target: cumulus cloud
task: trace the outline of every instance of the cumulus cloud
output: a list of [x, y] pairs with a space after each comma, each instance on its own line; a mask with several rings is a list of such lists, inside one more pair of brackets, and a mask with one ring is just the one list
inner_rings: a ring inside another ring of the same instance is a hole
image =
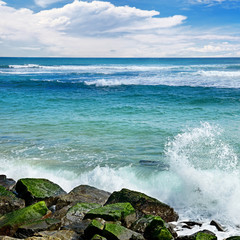
[[[118, 7], [108, 2], [98, 1], [94, 1], [88, 2], [77, 0], [62, 7], [45, 10], [36, 13], [28, 9], [15, 9], [6, 5], [3, 1], [0, 0], [0, 41], [1, 45], [0, 52], [0, 56], [58, 56], [81, 57], [149, 57], [190, 56], [194, 53], [201, 54], [199, 43], [208, 45], [208, 41], [214, 42], [225, 41], [228, 35], [213, 34], [213, 32], [197, 33], [187, 27], [183, 24], [186, 20], [186, 16], [177, 15], [166, 17], [161, 17], [158, 11], [149, 11], [127, 6]], [[233, 38], [229, 35], [228, 41], [238, 41]], [[200, 39], [204, 35], [212, 39]]]
[[54, 3], [64, 1], [62, 0], [35, 0], [35, 3], [39, 6], [44, 8], [45, 7]]

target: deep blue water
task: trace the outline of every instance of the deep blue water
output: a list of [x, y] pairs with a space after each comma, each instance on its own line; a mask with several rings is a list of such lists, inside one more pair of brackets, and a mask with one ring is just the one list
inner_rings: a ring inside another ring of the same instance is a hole
[[88, 59], [66, 58], [0, 58], [0, 146], [1, 172], [15, 179], [22, 177], [46, 177], [58, 183], [68, 190], [79, 184], [88, 184], [111, 191], [126, 187], [142, 191], [170, 204], [176, 208], [183, 216], [197, 219], [213, 217], [235, 223], [240, 222], [238, 214], [240, 207], [238, 200], [240, 196], [239, 160], [240, 150], [240, 58], [183, 59]]

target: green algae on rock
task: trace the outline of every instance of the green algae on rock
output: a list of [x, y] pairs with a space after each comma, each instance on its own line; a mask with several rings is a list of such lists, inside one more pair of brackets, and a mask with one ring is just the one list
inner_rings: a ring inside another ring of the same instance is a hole
[[85, 216], [84, 219], [88, 219], [101, 218], [107, 221], [120, 221], [126, 225], [129, 226], [136, 220], [136, 215], [135, 210], [130, 203], [114, 203], [116, 204], [112, 204], [106, 205], [102, 207], [90, 210]]
[[44, 201], [40, 201], [40, 202], [30, 206], [14, 211], [4, 215], [0, 218], [0, 235], [7, 235], [12, 236], [15, 232], [19, 226], [25, 223], [34, 221], [42, 218], [48, 211], [48, 209]]
[[105, 225], [105, 221], [102, 219], [93, 219], [86, 229], [85, 228], [84, 234], [85, 238], [90, 239], [96, 234], [100, 234], [101, 235]]
[[96, 234], [90, 239], [93, 240], [108, 240], [106, 238], [101, 236], [97, 234]]
[[43, 200], [51, 197], [55, 197], [66, 193], [60, 186], [46, 179], [34, 178], [25, 178], [18, 180], [18, 181], [16, 185], [16, 190], [19, 196], [19, 197], [24, 199], [27, 205], [29, 205], [37, 201]]
[[25, 205], [25, 204], [24, 200], [17, 198], [13, 193], [9, 191], [4, 187], [0, 185], [0, 216], [5, 214], [19, 209], [24, 207]]
[[127, 189], [123, 189], [120, 191], [116, 191], [111, 194], [108, 200], [105, 205], [115, 203], [123, 202], [127, 202], [131, 203], [134, 208], [140, 212], [147, 215], [151, 215], [160, 216], [165, 222], [175, 221], [178, 219], [178, 215], [174, 210], [174, 209], [167, 205], [168, 204], [163, 203], [156, 199], [148, 196], [142, 193], [134, 191]]

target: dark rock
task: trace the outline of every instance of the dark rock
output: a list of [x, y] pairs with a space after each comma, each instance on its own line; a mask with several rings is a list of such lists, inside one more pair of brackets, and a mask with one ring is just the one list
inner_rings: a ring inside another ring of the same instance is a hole
[[184, 222], [180, 222], [186, 224], [190, 229], [195, 226], [197, 226], [201, 227], [202, 225], [202, 223], [191, 221], [182, 221]]
[[[60, 230], [56, 231], [45, 231], [39, 232], [34, 235], [36, 237], [41, 237], [41, 240], [74, 240], [79, 240], [79, 236], [73, 231], [69, 230]], [[33, 238], [31, 237], [26, 240], [36, 240], [39, 238]]]
[[240, 240], [240, 236], [233, 236], [231, 237], [224, 239], [226, 240]]
[[178, 215], [174, 210], [174, 209], [167, 205], [154, 198], [152, 198], [142, 193], [125, 189], [120, 190], [122, 191], [117, 192], [113, 192], [109, 198], [106, 203], [106, 205], [109, 204], [121, 202], [128, 202], [132, 204], [132, 206], [142, 214], [160, 216], [165, 222], [177, 221], [178, 217]]
[[144, 237], [140, 234], [128, 229], [124, 227], [119, 224], [113, 223], [106, 223], [102, 233], [103, 236], [110, 240], [144, 240]]
[[225, 231], [223, 227], [218, 223], [216, 221], [212, 220], [210, 223], [210, 225], [215, 226], [216, 227], [218, 231], [220, 231], [224, 232]]
[[61, 225], [61, 221], [56, 219], [45, 219], [43, 220], [35, 221], [35, 222], [28, 224], [23, 225], [19, 227], [14, 236], [17, 237], [22, 238], [26, 238], [32, 236], [36, 233], [38, 232], [45, 231], [57, 230], [59, 229]]
[[15, 180], [11, 179], [12, 178], [7, 178], [6, 175], [0, 175], [0, 185], [4, 187], [8, 190], [12, 190], [14, 187], [16, 183]]
[[207, 230], [202, 230], [204, 231], [200, 231], [195, 233], [191, 235], [185, 236], [180, 236], [175, 239], [177, 240], [217, 240], [217, 239], [216, 235], [212, 232]]
[[105, 221], [102, 219], [93, 219], [86, 229], [85, 228], [84, 235], [86, 239], [90, 239], [96, 234], [97, 234], [101, 235], [105, 225]]
[[20, 238], [14, 238], [7, 236], [0, 236], [0, 240], [18, 240]]
[[107, 221], [121, 221], [124, 225], [128, 227], [135, 221], [136, 221], [136, 215], [135, 210], [130, 203], [114, 203], [116, 204], [112, 204], [106, 205], [102, 207], [90, 210], [85, 216], [84, 219], [88, 219], [101, 218]]
[[26, 205], [29, 205], [42, 200], [46, 201], [46, 204], [49, 206], [53, 205], [54, 198], [61, 195], [66, 193], [60, 186], [46, 179], [28, 178], [24, 178], [26, 179], [19, 179], [16, 185], [16, 190], [19, 196], [19, 197], [24, 199], [26, 203]]
[[15, 211], [4, 215], [0, 218], [0, 235], [4, 235], [13, 236], [19, 226], [24, 224], [28, 222], [30, 222], [41, 219], [48, 211], [48, 209], [44, 201], [42, 201], [35, 204]]
[[150, 223], [147, 226], [144, 233], [144, 237], [149, 240], [173, 240], [173, 237], [167, 228], [166, 229], [165, 223], [161, 217], [157, 216], [158, 217], [154, 217]]
[[77, 203], [77, 202], [96, 203], [103, 205], [107, 200], [110, 195], [110, 193], [102, 190], [100, 190], [91, 186], [85, 185], [80, 185], [72, 190], [72, 191], [65, 195], [60, 197], [59, 198], [56, 205], [56, 210], [58, 210], [68, 205], [73, 205]]
[[19, 209], [24, 207], [25, 205], [25, 204], [24, 200], [18, 198], [11, 192], [7, 190], [2, 186], [0, 186], [0, 216], [5, 214]]
[[101, 236], [97, 234], [95, 234], [92, 238], [91, 240], [108, 240], [106, 238]]
[[89, 219], [85, 219], [87, 220], [83, 220], [78, 222], [74, 222], [68, 225], [66, 225], [62, 227], [61, 226], [61, 230], [72, 230], [81, 236], [85, 234], [84, 233], [86, 229], [89, 225], [91, 222], [91, 220]]

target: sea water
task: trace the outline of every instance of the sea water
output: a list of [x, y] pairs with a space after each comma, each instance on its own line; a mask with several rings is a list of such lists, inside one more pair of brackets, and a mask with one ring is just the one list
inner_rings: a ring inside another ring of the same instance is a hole
[[237, 229], [236, 225], [240, 225], [240, 171], [239, 167], [240, 157], [240, 58], [182, 59], [99, 59], [57, 58], [0, 58], [0, 172], [16, 180], [25, 177], [42, 177], [47, 178], [59, 184], [67, 191], [80, 184], [88, 184], [111, 192], [123, 188], [140, 191], [152, 196], [174, 207], [182, 219], [188, 219], [208, 222], [213, 219], [230, 228]]

